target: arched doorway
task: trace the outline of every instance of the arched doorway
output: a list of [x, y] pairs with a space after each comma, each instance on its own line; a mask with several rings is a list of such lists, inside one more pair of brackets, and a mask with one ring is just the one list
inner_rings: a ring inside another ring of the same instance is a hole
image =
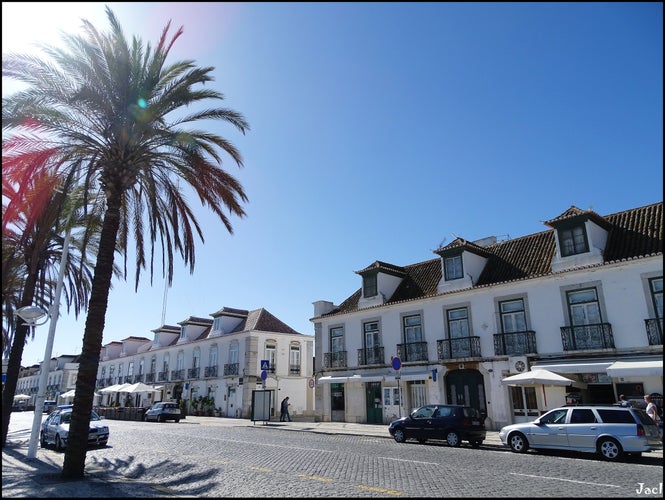
[[487, 415], [486, 399], [485, 394], [483, 377], [478, 370], [470, 369], [460, 369], [451, 371], [446, 374], [446, 389], [447, 403], [471, 406], [478, 409], [485, 415]]

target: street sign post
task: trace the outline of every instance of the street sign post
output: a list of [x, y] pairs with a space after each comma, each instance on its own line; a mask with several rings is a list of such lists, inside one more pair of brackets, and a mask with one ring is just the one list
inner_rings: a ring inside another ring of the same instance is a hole
[[398, 410], [398, 415], [400, 419], [401, 417], [402, 394], [401, 392], [400, 379], [401, 359], [397, 356], [393, 356], [391, 359], [391, 364], [394, 370], [396, 371], [395, 378], [397, 380], [398, 386], [399, 401]]

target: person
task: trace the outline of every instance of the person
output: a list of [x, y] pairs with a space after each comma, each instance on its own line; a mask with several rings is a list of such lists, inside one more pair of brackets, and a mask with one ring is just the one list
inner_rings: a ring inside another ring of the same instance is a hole
[[289, 398], [287, 395], [281, 403], [281, 410], [280, 421], [284, 422], [288, 419], [289, 422], [292, 422], [291, 418], [289, 414]]
[[619, 405], [625, 407], [630, 407], [633, 405], [629, 402], [631, 401], [626, 400], [624, 395], [622, 393], [619, 397]]
[[656, 405], [652, 401], [650, 395], [644, 395], [644, 399], [647, 404], [646, 408], [646, 412], [652, 419], [656, 425], [659, 425], [660, 418], [658, 412]]

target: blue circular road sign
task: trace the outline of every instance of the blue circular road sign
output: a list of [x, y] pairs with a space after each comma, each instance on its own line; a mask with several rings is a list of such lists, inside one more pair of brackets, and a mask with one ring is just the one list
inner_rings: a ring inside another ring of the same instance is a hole
[[267, 371], [263, 370], [261, 373], [261, 379], [265, 381], [267, 377]]
[[392, 365], [393, 369], [397, 371], [400, 370], [401, 366], [401, 360], [399, 357], [395, 356], [392, 359]]

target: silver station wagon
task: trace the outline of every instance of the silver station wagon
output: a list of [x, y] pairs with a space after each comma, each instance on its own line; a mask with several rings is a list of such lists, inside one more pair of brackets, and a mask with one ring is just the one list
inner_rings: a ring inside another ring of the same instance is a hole
[[658, 428], [643, 409], [615, 406], [579, 406], [561, 407], [550, 411], [531, 422], [514, 424], [503, 427], [500, 431], [499, 436], [503, 444], [510, 447], [513, 452], [524, 453], [530, 448], [596, 453], [603, 459], [611, 461], [619, 460], [626, 454], [638, 456], [642, 453], [663, 448]]

